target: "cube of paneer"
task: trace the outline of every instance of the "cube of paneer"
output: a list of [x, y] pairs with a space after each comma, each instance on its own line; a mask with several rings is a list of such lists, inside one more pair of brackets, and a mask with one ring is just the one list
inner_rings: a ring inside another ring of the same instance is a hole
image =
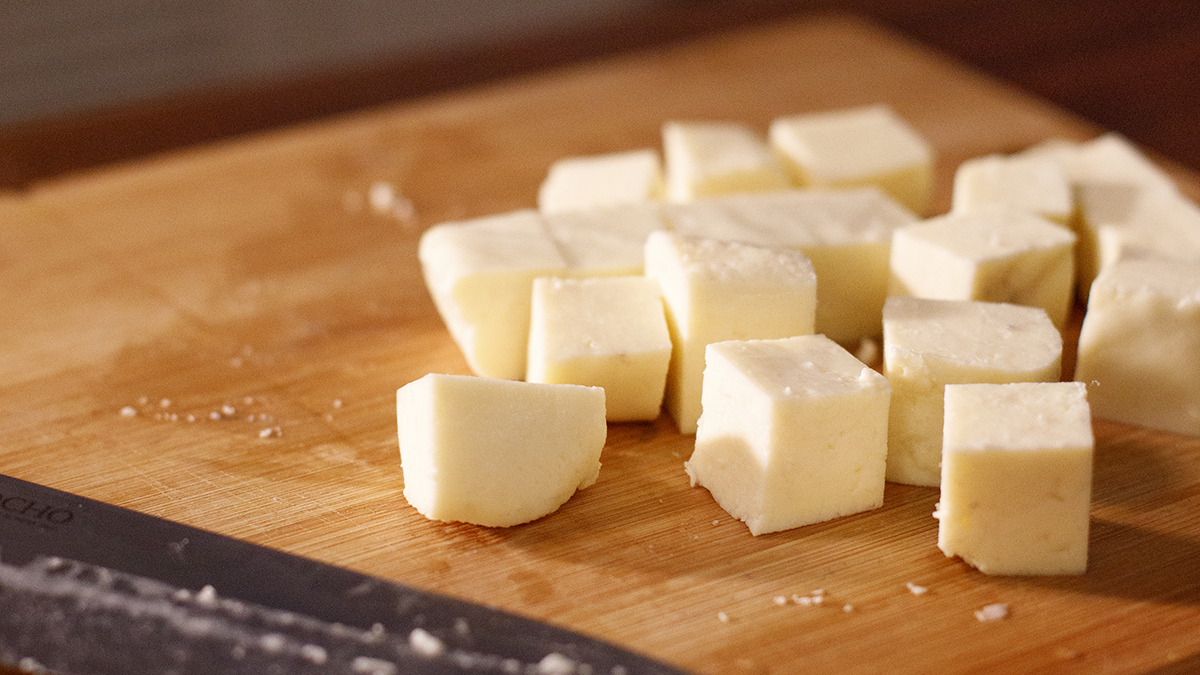
[[753, 535], [783, 530], [880, 507], [883, 499], [889, 396], [889, 382], [825, 336], [813, 335], [775, 340], [729, 341], [708, 345], [703, 387], [703, 406], [693, 454], [684, 464], [692, 484], [706, 487], [724, 510], [746, 523]]
[[890, 243], [895, 229], [918, 222], [913, 214], [875, 187], [840, 190], [793, 190], [747, 195], [731, 195], [664, 207], [663, 218], [673, 230], [687, 235], [799, 250], [810, 259], [819, 280], [815, 331], [846, 345], [856, 345], [861, 338], [878, 338], [881, 330], [881, 310], [888, 291]]
[[567, 264], [555, 242], [547, 235], [541, 216], [533, 209], [438, 225], [422, 234], [418, 253], [427, 287], [442, 318], [473, 372], [488, 377], [519, 379], [525, 375], [531, 287], [534, 278], [544, 276], [566, 276]]
[[1136, 192], [1136, 197], [1123, 208], [1114, 206], [1111, 211], [1115, 217], [1105, 220], [1097, 218], [1093, 208], [1093, 218], [1085, 224], [1081, 240], [1088, 243], [1091, 257], [1085, 261], [1090, 275], [1088, 289], [1098, 273], [1117, 261], [1130, 256], [1139, 257], [1149, 255], [1187, 261], [1200, 261], [1200, 206], [1175, 191], [1141, 189]]
[[985, 206], [999, 206], [1035, 214], [1057, 224], [1069, 227], [1073, 209], [1073, 198], [1070, 184], [1061, 165], [1049, 157], [1034, 155], [990, 155], [966, 160], [955, 171], [952, 199], [952, 212], [966, 212]]
[[895, 482], [927, 486], [939, 486], [941, 475], [944, 388], [948, 384], [971, 383], [1051, 382], [1061, 378], [1062, 337], [1042, 309], [1010, 304], [894, 297], [885, 303], [883, 323], [884, 373], [893, 387], [888, 432], [887, 480]]
[[1121, 259], [1100, 274], [1094, 283], [1080, 334], [1075, 379], [1088, 385], [1092, 410], [1096, 417], [1200, 437], [1200, 263], [1153, 257]]
[[665, 191], [662, 168], [658, 153], [650, 148], [629, 151], [559, 159], [551, 165], [538, 193], [538, 208], [544, 214], [641, 203], [662, 199]]
[[533, 290], [528, 365], [526, 381], [597, 386], [605, 390], [608, 421], [654, 420], [660, 413], [672, 346], [665, 317], [660, 287], [655, 280], [642, 276], [584, 278], [582, 279], [539, 278], [534, 281]]
[[965, 213], [952, 213], [899, 229], [894, 233], [890, 261], [891, 275], [890, 294], [939, 299], [1003, 302], [1043, 308], [1057, 327], [1064, 327], [1074, 295], [1074, 233], [1033, 214], [1001, 208], [983, 208]]
[[673, 202], [684, 202], [700, 197], [732, 193], [776, 190], [790, 187], [790, 181], [764, 141], [748, 126], [735, 122], [685, 122], [676, 121], [666, 123], [662, 130], [667, 199]]
[[[1156, 201], [1161, 197], [1181, 199], [1173, 180], [1137, 147], [1120, 135], [1108, 133], [1085, 142], [1054, 140], [1034, 146], [1019, 155], [1051, 159], [1061, 166], [1072, 188], [1075, 205], [1072, 227], [1079, 236], [1076, 251], [1077, 284], [1079, 296], [1086, 301], [1091, 284], [1103, 266], [1115, 259], [1129, 235], [1139, 236], [1144, 227], [1130, 227], [1133, 214], [1145, 200]], [[1146, 222], [1153, 223], [1153, 216]]]
[[942, 479], [937, 516], [939, 520], [938, 547], [948, 556], [957, 556], [984, 573], [1000, 575], [1055, 575], [1084, 573], [1087, 562], [1094, 441], [1085, 387], [1077, 383], [1021, 383], [1017, 384], [954, 384], [946, 386]]
[[709, 343], [727, 340], [766, 339], [812, 334], [816, 302], [816, 276], [808, 259], [798, 251], [692, 237], [670, 232], [654, 232], [646, 241], [646, 275], [656, 280], [662, 289], [673, 346], [664, 402], [681, 433], [694, 433], [701, 409], [701, 390], [705, 348]]
[[877, 105], [784, 117], [773, 120], [769, 130], [769, 142], [782, 160], [795, 185], [806, 187], [839, 188], [873, 185], [882, 189], [914, 213], [923, 213], [928, 207], [933, 187], [933, 153], [929, 144], [889, 107]]
[[544, 215], [532, 209], [436, 225], [423, 234], [419, 246], [419, 257], [427, 286], [439, 312], [474, 373], [483, 376], [520, 380], [526, 372], [531, 287], [533, 279], [541, 276], [582, 277], [642, 274], [645, 239], [649, 232], [664, 226], [656, 205], [643, 204]]
[[606, 433], [604, 389], [572, 385], [538, 384], [469, 376], [429, 374], [400, 388], [397, 393], [398, 434], [406, 499], [419, 513], [433, 520], [457, 521], [492, 527], [505, 527], [527, 522], [554, 512], [578, 490], [591, 486], [597, 480]]

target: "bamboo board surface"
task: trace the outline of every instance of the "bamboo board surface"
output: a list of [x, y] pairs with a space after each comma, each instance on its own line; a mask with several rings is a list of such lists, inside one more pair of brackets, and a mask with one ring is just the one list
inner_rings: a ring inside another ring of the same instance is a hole
[[[962, 159], [991, 152], [1011, 152], [1051, 137], [1086, 138], [1098, 129], [852, 17], [828, 16], [781, 24], [491, 85], [75, 176], [0, 202], [0, 472], [442, 593], [493, 605], [597, 636], [698, 673], [1191, 672], [1200, 669], [1200, 440], [1098, 421], [1090, 570], [1078, 578], [990, 578], [936, 549], [935, 490], [888, 484], [882, 509], [756, 538], [689, 482], [681, 466], [692, 445], [664, 416], [655, 423], [610, 425], [599, 481], [546, 519], [504, 530], [427, 521], [404, 502], [395, 433], [395, 388], [430, 372], [467, 373], [424, 288], [415, 257], [419, 233], [436, 222], [531, 206], [549, 163], [562, 156], [658, 146], [660, 124], [669, 119], [733, 119], [761, 128], [782, 114], [888, 102], [931, 141], [938, 153], [937, 213], [949, 206], [949, 176]], [[382, 214], [369, 205], [368, 188], [379, 181], [393, 185], [412, 207]], [[973, 612], [997, 601], [1009, 604], [1008, 619], [982, 624]], [[774, 600], [824, 590], [819, 607]], [[1178, 171], [1186, 191], [1196, 194], [1196, 176]], [[259, 431], [277, 426], [283, 435], [262, 438]]]

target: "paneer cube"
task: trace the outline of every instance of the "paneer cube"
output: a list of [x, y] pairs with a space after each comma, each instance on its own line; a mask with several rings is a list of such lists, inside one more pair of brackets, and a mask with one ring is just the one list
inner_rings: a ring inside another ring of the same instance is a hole
[[981, 207], [1001, 207], [1035, 214], [1059, 225], [1070, 226], [1074, 206], [1071, 186], [1061, 165], [1049, 157], [1034, 155], [989, 155], [964, 161], [955, 172], [952, 199], [952, 212], [968, 212]]
[[426, 231], [421, 238], [418, 253], [427, 287], [442, 318], [473, 372], [486, 377], [517, 379], [524, 377], [527, 346], [532, 280], [538, 277], [567, 275], [567, 263], [554, 241], [547, 235], [541, 216], [533, 209], [438, 225]]
[[570, 277], [616, 276], [639, 275], [643, 273], [645, 241], [649, 233], [664, 228], [664, 223], [656, 204], [629, 205], [545, 214], [544, 219], [545, 229], [563, 256]]
[[814, 335], [774, 340], [729, 341], [708, 345], [703, 387], [703, 405], [694, 452], [684, 465], [693, 485], [706, 487], [724, 510], [746, 523], [753, 535], [779, 531], [879, 507], [883, 500], [889, 397], [889, 382], [825, 336]]
[[1200, 263], [1153, 257], [1119, 260], [1099, 275], [1093, 285], [1079, 339], [1075, 379], [1088, 385], [1092, 410], [1096, 417], [1200, 437]]
[[608, 421], [655, 420], [660, 412], [672, 347], [659, 285], [655, 280], [641, 276], [581, 279], [538, 278], [534, 281], [533, 290], [528, 365], [526, 381], [596, 386], [604, 388]]
[[648, 148], [630, 151], [559, 159], [551, 165], [538, 193], [538, 207], [542, 213], [555, 213], [641, 203], [663, 199], [665, 190], [662, 164], [656, 151]]
[[948, 384], [971, 383], [1057, 382], [1061, 375], [1062, 337], [1042, 309], [1009, 304], [899, 297], [892, 297], [885, 303], [883, 325], [884, 372], [892, 386], [888, 439], [887, 480], [911, 485], [938, 486], [941, 478], [944, 387]]
[[692, 237], [670, 232], [654, 232], [647, 238], [645, 272], [660, 284], [665, 302], [667, 319], [673, 345], [665, 396], [666, 407], [682, 433], [694, 433], [701, 409], [701, 391], [705, 348], [709, 343], [727, 340], [772, 339], [813, 333], [817, 283], [811, 262], [798, 251]]
[[1044, 309], [1056, 326], [1063, 327], [1074, 297], [1074, 233], [1033, 214], [1001, 208], [982, 208], [965, 213], [952, 213], [899, 229], [894, 234], [890, 259], [891, 275], [890, 294], [949, 300], [973, 300], [1020, 304]]
[[629, 205], [594, 210], [544, 215], [531, 209], [436, 225], [422, 234], [418, 253], [427, 286], [439, 312], [474, 374], [511, 380], [525, 377], [532, 282], [537, 277], [586, 277], [642, 274], [646, 235], [663, 224], [655, 205]]
[[933, 186], [933, 153], [931, 147], [913, 128], [886, 106], [877, 105], [777, 118], [769, 128], [769, 143], [781, 158], [795, 185], [803, 187], [842, 188], [872, 185], [879, 187], [914, 213], [922, 213], [928, 208]]
[[788, 177], [764, 141], [749, 126], [735, 122], [675, 122], [667, 122], [662, 129], [667, 198], [673, 202], [685, 202], [700, 197], [734, 193], [785, 189], [791, 186]]
[[1085, 387], [1077, 383], [1023, 383], [1015, 384], [952, 384], [945, 387], [945, 417], [941, 490], [937, 514], [939, 521], [938, 547], [948, 556], [958, 556], [984, 573], [999, 575], [1046, 575], [1083, 574], [1087, 566], [1094, 441]]
[[878, 338], [881, 330], [881, 314], [889, 283], [889, 260], [894, 230], [917, 222], [916, 217], [875, 187], [840, 190], [794, 190], [748, 195], [732, 195], [667, 206], [663, 211], [664, 219], [673, 230], [689, 235], [765, 246], [795, 248], [809, 258], [819, 279], [815, 331], [846, 345], [856, 345], [861, 338]]
[[553, 384], [538, 384], [469, 376], [429, 374], [400, 388], [397, 393], [398, 433], [406, 500], [421, 514], [433, 520], [465, 522], [494, 528], [522, 524], [554, 512], [579, 489], [589, 487], [597, 480], [607, 431], [603, 388]]

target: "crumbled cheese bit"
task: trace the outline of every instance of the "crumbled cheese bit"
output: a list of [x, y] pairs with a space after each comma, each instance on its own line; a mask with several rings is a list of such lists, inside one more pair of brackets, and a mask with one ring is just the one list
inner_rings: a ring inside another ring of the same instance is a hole
[[974, 611], [976, 619], [981, 622], [989, 622], [1001, 620], [1007, 618], [1008, 614], [1008, 606], [1004, 603], [994, 603], [985, 606], [979, 610]]
[[126, 405], [120, 409], [120, 415], [123, 417], [133, 417], [138, 415], [137, 409], [132, 406]]
[[165, 408], [169, 407], [171, 404], [171, 400], [168, 398], [162, 398], [159, 403], [160, 407]]
[[194, 597], [195, 602], [200, 605], [206, 607], [214, 607], [217, 603], [217, 594], [215, 588], [211, 585], [205, 585]]
[[148, 404], [149, 400], [147, 396], [143, 396], [138, 399], [139, 406], [140, 405], [144, 405]]
[[853, 605], [852, 605], [848, 603], [843, 605], [842, 610], [843, 612], [847, 613], [851, 613], [854, 609]]
[[277, 426], [264, 428], [259, 431], [259, 438], [263, 438], [282, 437], [283, 433], [281, 427]]
[[928, 588], [924, 586], [918, 585], [911, 582], [907, 582], [906, 585], [907, 589], [914, 595], [920, 596], [928, 592]]
[[442, 640], [421, 628], [413, 628], [409, 635], [408, 644], [413, 650], [420, 655], [429, 658], [434, 658], [443, 654], [446, 648]]
[[351, 666], [354, 673], [359, 673], [363, 675], [395, 675], [398, 671], [397, 666], [389, 661], [371, 657], [361, 656], [357, 656], [352, 662]]
[[726, 612], [722, 611], [717, 612], [717, 619], [722, 623], [728, 623], [730, 619]]
[[222, 419], [220, 412], [216, 411], [209, 412], [209, 420], [218, 420]]
[[332, 405], [335, 409], [340, 408], [342, 407], [343, 403], [341, 399], [334, 399], [332, 403]]
[[299, 650], [301, 658], [315, 665], [323, 665], [327, 662], [328, 656], [327, 651], [321, 646], [313, 644], [305, 644]]
[[278, 633], [269, 633], [260, 637], [259, 642], [260, 647], [265, 651], [269, 653], [277, 653], [283, 650], [286, 640], [285, 636]]
[[236, 414], [236, 409], [233, 405], [226, 404], [222, 406], [221, 411], [222, 416], [227, 417], [231, 417]]
[[570, 675], [576, 672], [577, 663], [573, 660], [556, 652], [552, 652], [544, 657], [537, 665], [537, 673], [544, 675]]
[[773, 599], [774, 604], [781, 606], [785, 605], [787, 602], [787, 597], [782, 595], [778, 596], [775, 596]]

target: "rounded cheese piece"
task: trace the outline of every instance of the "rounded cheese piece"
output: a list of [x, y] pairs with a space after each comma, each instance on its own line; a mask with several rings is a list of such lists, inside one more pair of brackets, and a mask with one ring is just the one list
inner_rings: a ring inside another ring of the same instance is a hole
[[599, 475], [601, 454], [607, 435], [604, 389], [562, 384], [542, 384], [458, 375], [430, 374], [400, 388], [397, 393], [398, 433], [406, 500], [426, 518], [498, 527], [517, 525], [553, 513], [579, 489], [591, 486]]

